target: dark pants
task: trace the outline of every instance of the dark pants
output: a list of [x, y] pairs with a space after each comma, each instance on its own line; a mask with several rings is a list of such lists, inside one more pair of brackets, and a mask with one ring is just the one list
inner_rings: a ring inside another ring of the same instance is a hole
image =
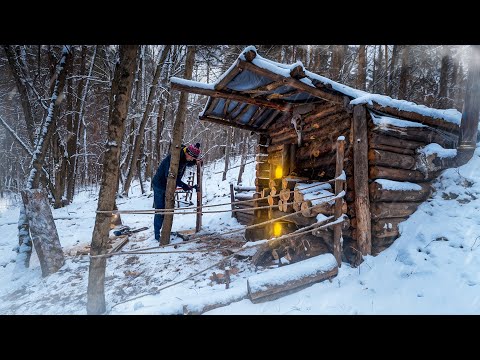
[[[155, 209], [164, 209], [165, 207], [165, 189], [159, 187], [153, 186], [154, 194], [154, 203]], [[154, 231], [155, 239], [158, 240], [160, 239], [160, 231], [162, 227], [164, 216], [163, 214], [155, 214], [154, 217]]]

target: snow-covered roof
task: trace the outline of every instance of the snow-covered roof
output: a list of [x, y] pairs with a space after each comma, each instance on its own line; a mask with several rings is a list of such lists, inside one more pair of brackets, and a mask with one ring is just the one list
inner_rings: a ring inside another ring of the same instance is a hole
[[254, 46], [248, 46], [240, 54], [237, 59], [228, 70], [219, 77], [216, 82], [209, 84], [172, 77], [171, 80], [172, 88], [211, 96], [200, 115], [201, 119], [232, 125], [250, 130], [261, 131], [299, 105], [307, 103], [321, 103], [327, 101], [332, 101], [343, 105], [345, 101], [351, 105], [364, 104], [371, 109], [396, 117], [423, 124], [440, 127], [452, 131], [457, 131], [461, 120], [461, 113], [455, 109], [440, 110], [378, 94], [373, 94], [347, 86], [306, 70], [300, 61], [293, 64], [283, 64], [261, 57]]

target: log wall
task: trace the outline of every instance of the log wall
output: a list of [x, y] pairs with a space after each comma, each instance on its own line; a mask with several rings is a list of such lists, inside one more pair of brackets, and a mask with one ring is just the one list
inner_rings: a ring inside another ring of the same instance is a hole
[[[415, 126], [399, 126], [375, 122], [369, 113], [369, 191], [371, 204], [372, 238], [372, 254], [377, 254], [392, 244], [399, 235], [399, 225], [415, 212], [419, 205], [429, 197], [432, 191], [431, 183], [447, 166], [425, 169], [420, 166], [418, 150], [431, 143], [437, 143], [445, 148], [455, 148], [458, 141], [458, 134], [451, 133], [428, 126], [421, 127]], [[379, 179], [389, 180], [394, 182], [383, 182]], [[352, 219], [351, 223], [355, 226], [356, 220]]]
[[[344, 170], [347, 176], [345, 201], [350, 225], [343, 233], [343, 237], [348, 239], [347, 243], [358, 250], [357, 236], [359, 232], [365, 239], [365, 220], [360, 221], [363, 230], [359, 231], [356, 213], [356, 201], [354, 172], [353, 112], [350, 106], [325, 102], [314, 106], [297, 121], [297, 127], [301, 126], [301, 138], [291, 122], [292, 115], [282, 117], [268, 128], [266, 134], [262, 135], [261, 145], [258, 149], [256, 189], [259, 194], [281, 194], [274, 203], [281, 205], [276, 209], [256, 211], [255, 222], [286, 212], [296, 211], [295, 205], [284, 205], [293, 201], [293, 194], [289, 196], [290, 184], [273, 183], [277, 167], [283, 167], [282, 177], [307, 179], [311, 181], [326, 181], [335, 178], [336, 144], [337, 136], [345, 136]], [[366, 111], [367, 122], [368, 186], [371, 226], [371, 250], [374, 255], [390, 245], [399, 235], [399, 226], [402, 221], [406, 220], [431, 193], [431, 182], [451, 163], [445, 162], [443, 166], [432, 166], [429, 170], [419, 165], [419, 149], [434, 142], [447, 149], [456, 147], [458, 142], [458, 134], [428, 126], [419, 127], [411, 123], [381, 123], [373, 120], [370, 112]], [[376, 181], [381, 179], [410, 184], [407, 190], [397, 190], [394, 185], [384, 187], [381, 183]]]

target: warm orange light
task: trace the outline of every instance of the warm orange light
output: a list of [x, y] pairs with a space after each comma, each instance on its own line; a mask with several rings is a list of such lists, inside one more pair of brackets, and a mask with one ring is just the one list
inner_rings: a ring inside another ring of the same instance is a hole
[[275, 178], [281, 178], [283, 174], [282, 168], [281, 166], [277, 166], [275, 170]]
[[275, 223], [274, 222], [273, 229], [273, 233], [275, 237], [277, 237], [281, 235], [282, 233], [282, 227], [281, 223], [277, 223], [279, 222]]

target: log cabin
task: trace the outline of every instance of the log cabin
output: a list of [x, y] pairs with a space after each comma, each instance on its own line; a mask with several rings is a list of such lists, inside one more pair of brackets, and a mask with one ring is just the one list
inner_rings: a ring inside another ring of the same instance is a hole
[[[306, 70], [300, 61], [289, 66], [261, 57], [254, 46], [244, 48], [231, 67], [212, 84], [171, 77], [171, 89], [204, 95], [209, 98], [198, 118], [202, 120], [250, 131], [258, 136], [255, 190], [255, 198], [264, 198], [254, 203], [256, 207], [269, 204], [273, 208], [253, 210], [253, 215], [242, 215], [237, 218], [247, 224], [253, 224], [280, 217], [289, 212], [301, 211], [284, 222], [284, 234], [314, 223], [321, 216], [332, 214], [332, 208], [327, 206], [316, 212], [308, 211], [312, 202], [305, 204], [308, 194], [302, 191], [306, 185], [318, 182], [323, 184], [336, 177], [336, 170], [338, 139], [344, 139], [342, 165], [345, 176], [344, 187], [346, 191], [342, 207], [348, 218], [342, 226], [342, 259], [353, 263], [358, 262], [362, 255], [377, 254], [392, 244], [399, 235], [399, 225], [413, 213], [421, 203], [427, 200], [432, 191], [432, 182], [442, 170], [458, 165], [458, 152], [473, 154], [472, 145], [461, 142], [462, 114], [454, 109], [435, 109], [413, 103], [355, 89]], [[316, 247], [317, 254], [332, 250], [333, 231], [327, 228], [314, 230], [313, 235], [324, 242]], [[249, 237], [259, 239], [272, 237], [271, 226], [251, 230]], [[273, 258], [288, 255], [290, 250], [284, 246], [273, 250]], [[268, 195], [276, 194], [275, 200]]]

